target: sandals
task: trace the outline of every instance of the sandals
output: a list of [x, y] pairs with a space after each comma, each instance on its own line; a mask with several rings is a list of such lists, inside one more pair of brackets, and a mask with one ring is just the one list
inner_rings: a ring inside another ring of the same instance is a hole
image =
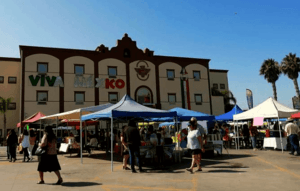
[[38, 181], [40, 182], [37, 182], [37, 184], [44, 184], [46, 182], [42, 181]]
[[198, 172], [202, 171], [202, 169], [198, 169], [198, 170], [195, 171]]
[[189, 168], [186, 168], [186, 170], [192, 173], [193, 173], [193, 170]]
[[126, 167], [123, 166], [123, 170], [132, 170], [130, 168]]

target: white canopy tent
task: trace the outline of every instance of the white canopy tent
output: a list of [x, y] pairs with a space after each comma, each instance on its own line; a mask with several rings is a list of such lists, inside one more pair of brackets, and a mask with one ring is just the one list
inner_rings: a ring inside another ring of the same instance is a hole
[[[296, 113], [300, 111], [293, 109], [281, 104], [271, 97], [267, 99], [267, 100], [253, 108], [249, 110], [239, 114], [233, 115], [233, 120], [236, 121], [241, 121], [245, 120], [254, 119], [255, 117], [274, 118], [278, 119], [278, 123], [279, 122], [279, 118], [287, 118]], [[280, 135], [282, 151], [283, 152], [282, 140], [281, 133], [279, 133]]]
[[[41, 121], [44, 120], [52, 120], [56, 119], [56, 127], [58, 127], [58, 120], [67, 119], [72, 119], [82, 121], [80, 120], [82, 115], [89, 114], [99, 111], [103, 110], [115, 104], [108, 103], [106, 104], [105, 104], [94, 106], [83, 108], [73, 110], [65, 112], [47, 116], [40, 118], [40, 127], [41, 125]], [[82, 141], [82, 123], [80, 123], [80, 147], [81, 159], [81, 163], [83, 162], [82, 153], [82, 146], [83, 148]], [[86, 132], [85, 135], [86, 136]], [[86, 139], [86, 137], [84, 138]]]

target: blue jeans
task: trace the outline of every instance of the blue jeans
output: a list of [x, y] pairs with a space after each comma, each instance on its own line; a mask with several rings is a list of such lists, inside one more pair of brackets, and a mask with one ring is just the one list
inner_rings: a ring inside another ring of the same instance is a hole
[[256, 148], [256, 144], [257, 138], [255, 137], [251, 137], [252, 143], [252, 147], [255, 148]]
[[140, 161], [140, 151], [139, 146], [137, 146], [129, 144], [128, 146], [129, 148], [129, 154], [130, 158], [131, 170], [134, 171], [135, 171], [134, 165], [135, 163], [134, 161], [136, 157], [137, 159], [137, 165], [139, 166], [139, 170], [143, 170], [142, 169]]
[[299, 141], [297, 135], [295, 134], [293, 134], [289, 136], [289, 140], [291, 145], [291, 153], [294, 153], [296, 150], [299, 155], [300, 153], [299, 148], [298, 144], [299, 146]]

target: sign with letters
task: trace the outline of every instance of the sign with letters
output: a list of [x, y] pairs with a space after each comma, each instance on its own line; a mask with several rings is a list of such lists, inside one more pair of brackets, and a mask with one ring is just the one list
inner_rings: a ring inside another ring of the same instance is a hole
[[[117, 88], [118, 89], [122, 89], [125, 87], [125, 83], [123, 79], [95, 78], [95, 80], [93, 75], [91, 75], [87, 77], [81, 76], [75, 76], [74, 81], [74, 87], [77, 88], [94, 88], [94, 87], [98, 88], [113, 89]], [[49, 87], [64, 87], [63, 79], [59, 76], [55, 77], [56, 76], [49, 77], [51, 76], [39, 75], [36, 76], [30, 75], [29, 78], [32, 86], [37, 86], [37, 85], [40, 80], [40, 86], [44, 87], [46, 83], [47, 83]], [[95, 86], [95, 82], [96, 80], [96, 84]]]

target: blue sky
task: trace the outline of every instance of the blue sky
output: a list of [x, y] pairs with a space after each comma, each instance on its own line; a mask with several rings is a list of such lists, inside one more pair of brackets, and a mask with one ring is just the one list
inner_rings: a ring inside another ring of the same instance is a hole
[[[238, 105], [243, 109], [247, 109], [246, 94], [246, 88], [253, 90], [254, 105], [259, 104], [269, 97], [273, 96], [272, 87], [259, 73], [259, 68], [265, 59], [272, 58], [279, 62], [290, 52], [300, 54], [300, 1], [258, 0], [253, 1], [223, 0], [208, 1], [176, 0], [135, 0], [122, 1], [118, 0], [103, 1], [53, 1], [4, 1], [0, 3], [0, 57], [19, 57], [19, 45], [25, 45], [93, 50], [102, 43], [110, 48], [116, 45], [116, 40], [122, 38], [124, 33], [128, 33], [131, 38], [137, 42], [137, 46], [142, 49], [147, 48], [154, 50], [156, 55], [163, 55], [202, 58], [211, 58], [210, 69], [228, 69], [229, 87], [238, 101]], [[277, 82], [278, 101], [292, 108], [291, 98], [296, 95], [292, 80], [282, 75]]]

